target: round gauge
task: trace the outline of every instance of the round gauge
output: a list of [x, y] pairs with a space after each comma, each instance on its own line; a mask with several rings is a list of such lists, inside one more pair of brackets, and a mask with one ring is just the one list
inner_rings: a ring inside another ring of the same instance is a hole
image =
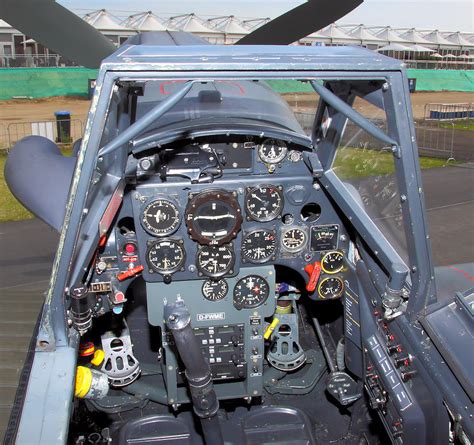
[[297, 252], [303, 249], [307, 242], [307, 235], [305, 231], [299, 228], [290, 228], [285, 230], [282, 236], [282, 240], [281, 241], [283, 246], [287, 251], [292, 252]]
[[285, 157], [287, 153], [287, 148], [283, 141], [277, 141], [270, 139], [268, 139], [258, 146], [258, 154], [261, 160], [265, 163], [271, 164], [275, 164], [281, 162]]
[[241, 210], [237, 201], [233, 194], [222, 190], [215, 190], [200, 193], [191, 198], [186, 208], [186, 222], [191, 238], [201, 244], [216, 244], [221, 245], [226, 243], [235, 237], [240, 229], [242, 221]]
[[245, 235], [242, 242], [242, 256], [248, 261], [254, 263], [262, 263], [267, 261], [275, 254], [276, 248], [276, 236], [274, 231], [265, 229], [256, 230]]
[[344, 256], [343, 252], [339, 251], [332, 251], [326, 253], [323, 257], [321, 261], [321, 267], [324, 272], [328, 274], [334, 274], [339, 272], [343, 269], [344, 265]]
[[250, 189], [247, 193], [246, 200], [246, 210], [249, 217], [258, 222], [267, 222], [273, 220], [279, 216], [283, 208], [283, 197], [282, 193], [278, 187], [271, 185], [264, 185]]
[[231, 271], [234, 263], [234, 255], [232, 249], [227, 246], [202, 246], [199, 250], [197, 256], [197, 266], [200, 272], [207, 276], [216, 277], [221, 276]]
[[320, 281], [318, 288], [318, 294], [321, 299], [334, 299], [338, 298], [342, 295], [344, 288], [344, 284], [341, 278], [337, 277], [327, 277]]
[[178, 208], [171, 201], [163, 199], [159, 199], [153, 201], [146, 206], [143, 211], [141, 221], [142, 225], [146, 231], [153, 235], [160, 236], [166, 236], [171, 234], [178, 228], [180, 221]]
[[147, 260], [150, 267], [155, 271], [162, 274], [170, 274], [182, 268], [185, 261], [185, 251], [181, 242], [173, 240], [159, 240], [150, 245], [147, 252]]
[[269, 295], [270, 289], [268, 282], [263, 277], [256, 275], [248, 275], [237, 282], [234, 288], [233, 295], [234, 306], [238, 309], [247, 308], [253, 308], [259, 306], [265, 302]]
[[202, 293], [205, 298], [210, 301], [218, 301], [223, 299], [227, 295], [228, 289], [228, 283], [223, 279], [217, 280], [219, 281], [209, 280], [205, 281], [202, 287]]

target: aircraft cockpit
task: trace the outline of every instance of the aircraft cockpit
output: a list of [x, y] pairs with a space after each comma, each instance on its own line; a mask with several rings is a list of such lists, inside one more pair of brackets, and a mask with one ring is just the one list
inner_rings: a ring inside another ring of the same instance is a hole
[[[436, 443], [454, 424], [449, 412], [462, 402], [443, 398], [449, 409], [435, 411], [438, 422], [429, 417], [441, 403], [435, 380], [424, 378], [427, 365], [419, 347], [428, 339], [425, 331], [410, 329], [428, 303], [435, 302], [435, 292], [406, 76], [398, 62], [361, 49], [336, 47], [329, 53], [316, 48], [272, 47], [207, 48], [203, 57], [194, 49], [129, 45], [102, 64], [84, 138], [78, 149], [65, 213], [56, 218], [64, 224], [47, 304], [65, 308], [40, 325], [38, 341], [47, 349], [70, 344], [68, 366], [77, 370], [69, 433], [70, 443], [81, 443], [79, 437], [112, 438], [114, 443], [267, 443], [292, 439], [294, 443], [320, 443], [340, 440], [359, 444], [390, 440], [394, 443]], [[299, 104], [291, 91], [302, 91]]]

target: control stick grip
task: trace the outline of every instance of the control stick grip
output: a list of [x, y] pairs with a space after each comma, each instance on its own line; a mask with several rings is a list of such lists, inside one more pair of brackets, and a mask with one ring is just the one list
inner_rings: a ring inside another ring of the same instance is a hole
[[194, 411], [201, 421], [206, 443], [219, 445], [224, 443], [217, 414], [220, 405], [213, 387], [212, 376], [211, 370], [202, 353], [200, 345], [191, 327], [191, 316], [183, 300], [178, 300], [173, 304], [167, 304], [164, 309], [164, 317], [166, 325], [171, 332], [173, 336], [177, 350], [185, 367], [185, 374], [189, 385]]

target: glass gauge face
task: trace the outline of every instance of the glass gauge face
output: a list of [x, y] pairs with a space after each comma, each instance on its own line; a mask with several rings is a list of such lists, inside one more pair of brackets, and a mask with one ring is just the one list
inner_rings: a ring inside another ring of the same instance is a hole
[[150, 267], [155, 271], [162, 274], [170, 274], [182, 268], [185, 261], [185, 251], [181, 242], [173, 240], [159, 240], [150, 245], [147, 252], [147, 260]]
[[334, 299], [339, 298], [342, 294], [344, 290], [344, 284], [341, 278], [337, 277], [327, 277], [320, 281], [318, 288], [318, 294], [321, 299]]
[[287, 153], [287, 148], [283, 141], [277, 141], [270, 139], [268, 139], [258, 146], [258, 154], [261, 160], [266, 163], [271, 164], [275, 164], [281, 162], [285, 157]]
[[209, 280], [205, 281], [202, 287], [202, 293], [205, 298], [210, 301], [218, 301], [223, 299], [227, 295], [228, 289], [228, 284], [223, 278], [217, 281], [213, 280]]
[[225, 191], [207, 191], [192, 197], [188, 203], [186, 210], [186, 222], [190, 237], [201, 244], [225, 244], [235, 237], [240, 229], [242, 221], [241, 210], [238, 203], [233, 194]]
[[269, 295], [270, 289], [268, 282], [263, 277], [256, 275], [249, 275], [239, 280], [234, 287], [233, 298], [234, 305], [237, 309], [248, 308], [253, 308], [259, 306], [265, 302]]
[[197, 265], [198, 269], [202, 274], [213, 277], [221, 276], [231, 271], [234, 263], [234, 255], [232, 249], [227, 246], [202, 246], [199, 250], [197, 256]]
[[143, 211], [141, 221], [142, 225], [146, 231], [153, 235], [160, 236], [166, 236], [171, 234], [178, 228], [180, 220], [179, 216], [179, 212], [176, 206], [170, 201], [163, 199], [159, 199], [153, 201], [146, 206]]
[[321, 266], [323, 271], [328, 274], [334, 274], [339, 272], [343, 269], [344, 265], [344, 256], [343, 252], [339, 251], [333, 251], [326, 253], [323, 257], [321, 261]]
[[307, 236], [305, 231], [299, 228], [290, 228], [283, 233], [281, 242], [283, 246], [287, 251], [292, 252], [297, 252], [303, 249], [307, 242]]
[[271, 221], [278, 217], [281, 213], [283, 208], [283, 198], [281, 190], [278, 187], [270, 185], [265, 185], [250, 189], [247, 194], [246, 199], [246, 208], [248, 216], [254, 220], [260, 222], [266, 222]]
[[276, 236], [274, 231], [263, 229], [261, 230], [256, 230], [247, 234], [242, 241], [242, 256], [248, 261], [254, 263], [262, 263], [267, 261], [275, 254], [276, 248]]

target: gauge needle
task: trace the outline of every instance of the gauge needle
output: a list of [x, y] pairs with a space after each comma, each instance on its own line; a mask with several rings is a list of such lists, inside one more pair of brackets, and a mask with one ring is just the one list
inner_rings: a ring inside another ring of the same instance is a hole
[[255, 194], [252, 194], [252, 197], [258, 200], [263, 203], [265, 202]]

